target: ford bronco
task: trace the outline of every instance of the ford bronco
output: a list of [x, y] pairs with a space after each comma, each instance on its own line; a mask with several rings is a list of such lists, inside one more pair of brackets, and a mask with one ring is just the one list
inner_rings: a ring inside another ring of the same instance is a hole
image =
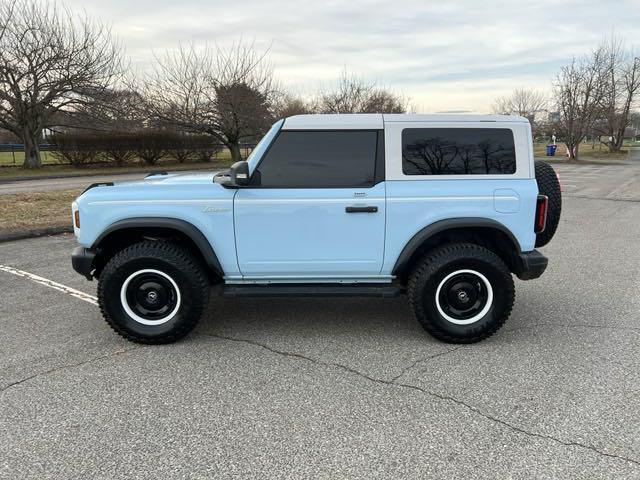
[[97, 278], [99, 306], [106, 321], [118, 334], [141, 344], [174, 342], [192, 330], [205, 311], [213, 283], [225, 296], [383, 296], [406, 295], [416, 318], [431, 335], [445, 342], [472, 343], [494, 334], [509, 317], [515, 299], [512, 274], [525, 281], [542, 275], [548, 259], [535, 249], [551, 241], [560, 218], [561, 198], [559, 181], [549, 164], [534, 161], [530, 123], [525, 118], [512, 116], [346, 114], [293, 116], [276, 122], [245, 161], [234, 163], [227, 172], [188, 174], [153, 173], [141, 181], [93, 184], [72, 205], [74, 231], [80, 245], [72, 252], [73, 269], [90, 279]]

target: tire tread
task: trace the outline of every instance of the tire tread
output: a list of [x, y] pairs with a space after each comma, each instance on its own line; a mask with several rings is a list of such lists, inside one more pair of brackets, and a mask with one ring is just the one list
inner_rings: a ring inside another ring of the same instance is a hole
[[543, 231], [536, 235], [535, 247], [541, 247], [547, 245], [551, 240], [555, 234], [559, 223], [562, 207], [562, 203], [561, 188], [555, 171], [551, 165], [543, 161], [535, 161], [535, 176], [538, 187], [540, 193], [548, 197], [547, 225]]
[[[210, 286], [205, 273], [201, 265], [188, 250], [174, 243], [165, 241], [149, 241], [136, 243], [120, 251], [109, 260], [101, 273], [98, 285], [98, 302], [100, 310], [107, 324], [119, 335], [133, 342], [145, 344], [163, 344], [175, 342], [188, 334], [196, 325], [207, 304]], [[139, 335], [121, 327], [112, 317], [105, 306], [104, 279], [115, 273], [124, 263], [141, 257], [161, 258], [183, 270], [193, 283], [196, 294], [192, 296], [191, 305], [195, 314], [189, 316], [186, 321], [180, 322], [177, 327], [169, 333], [155, 337], [150, 337]]]
[[[409, 278], [407, 286], [407, 295], [415, 317], [427, 332], [436, 338], [448, 343], [474, 343], [490, 337], [498, 331], [510, 316], [515, 300], [513, 279], [508, 268], [499, 256], [493, 252], [479, 245], [471, 243], [454, 243], [437, 248], [423, 256]], [[492, 323], [490, 328], [470, 328], [471, 335], [463, 337], [454, 336], [440, 328], [434, 322], [430, 322], [424, 310], [422, 298], [426, 282], [433, 275], [444, 265], [462, 257], [471, 257], [490, 263], [500, 271], [509, 287], [509, 293], [506, 306], [496, 321]]]

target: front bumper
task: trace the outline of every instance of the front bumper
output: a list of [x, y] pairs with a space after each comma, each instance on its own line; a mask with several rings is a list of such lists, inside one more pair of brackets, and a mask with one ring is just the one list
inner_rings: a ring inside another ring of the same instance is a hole
[[517, 256], [514, 274], [515, 273], [520, 280], [529, 280], [539, 278], [543, 273], [545, 271], [548, 264], [548, 258], [543, 255], [542, 253], [537, 250], [533, 250], [533, 251], [521, 253]]
[[93, 279], [92, 273], [94, 269], [94, 263], [96, 252], [81, 246], [77, 246], [72, 253], [72, 266], [75, 271], [84, 276], [89, 280]]

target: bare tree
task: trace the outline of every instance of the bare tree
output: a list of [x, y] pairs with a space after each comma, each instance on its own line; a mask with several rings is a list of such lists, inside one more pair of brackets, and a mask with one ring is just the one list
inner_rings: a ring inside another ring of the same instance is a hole
[[592, 128], [598, 117], [605, 90], [604, 67], [606, 60], [605, 52], [600, 48], [594, 52], [592, 56], [579, 59], [574, 58], [568, 66], [563, 67], [554, 84], [554, 94], [557, 111], [559, 112], [559, 119], [555, 127], [562, 141], [566, 144], [570, 159], [578, 160], [578, 149], [580, 144]]
[[241, 160], [240, 143], [247, 140], [252, 140], [267, 129], [272, 120], [270, 109], [278, 90], [273, 79], [273, 70], [266, 58], [266, 53], [257, 53], [252, 44], [246, 45], [240, 42], [225, 50], [219, 47], [196, 50], [195, 46], [181, 47], [174, 53], [168, 53], [158, 61], [155, 71], [145, 79], [143, 93], [148, 102], [154, 119], [165, 126], [189, 133], [209, 134], [229, 149], [234, 161]]
[[122, 131], [126, 132], [141, 129], [148, 125], [148, 110], [145, 99], [137, 90], [130, 88], [109, 88], [94, 94], [92, 103], [79, 105], [77, 109], [65, 119], [60, 120], [59, 125], [78, 129], [102, 131]]
[[292, 95], [282, 95], [277, 101], [274, 107], [274, 118], [279, 119], [297, 115], [314, 113], [314, 107], [303, 99]]
[[537, 126], [541, 113], [545, 111], [547, 107], [548, 101], [546, 94], [542, 92], [529, 89], [519, 88], [514, 90], [510, 95], [497, 98], [494, 103], [492, 109], [494, 113], [498, 114], [523, 116], [529, 120], [532, 126]]
[[634, 56], [633, 52], [625, 48], [623, 41], [616, 37], [611, 37], [602, 44], [601, 49], [605, 57], [602, 65], [604, 69], [603, 73], [605, 88], [602, 103], [601, 117], [596, 126], [596, 132], [607, 138], [605, 142], [611, 152], [617, 152], [621, 149], [626, 128], [630, 125], [630, 113], [636, 99], [636, 95], [640, 90], [640, 58]]
[[61, 112], [72, 112], [80, 106], [88, 103], [95, 94], [103, 91], [114, 83], [122, 68], [121, 53], [108, 28], [85, 17], [81, 18], [75, 17], [67, 10], [54, 3], [34, 0], [0, 0], [0, 23], [2, 31], [0, 38], [0, 127], [12, 132], [21, 138], [25, 147], [25, 168], [36, 168], [41, 166], [39, 146], [43, 130], [54, 125]]
[[318, 113], [405, 113], [408, 109], [408, 101], [402, 96], [380, 87], [374, 82], [368, 82], [344, 70], [339, 78], [335, 89], [321, 93], [316, 101]]

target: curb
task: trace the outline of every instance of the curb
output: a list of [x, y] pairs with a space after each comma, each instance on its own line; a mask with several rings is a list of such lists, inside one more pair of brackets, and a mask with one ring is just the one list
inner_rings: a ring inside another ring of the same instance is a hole
[[69, 233], [73, 232], [73, 228], [70, 226], [58, 226], [56, 227], [51, 227], [21, 231], [6, 233], [0, 233], [0, 243], [4, 243], [13, 241], [46, 236], [57, 235], [64, 233]]

